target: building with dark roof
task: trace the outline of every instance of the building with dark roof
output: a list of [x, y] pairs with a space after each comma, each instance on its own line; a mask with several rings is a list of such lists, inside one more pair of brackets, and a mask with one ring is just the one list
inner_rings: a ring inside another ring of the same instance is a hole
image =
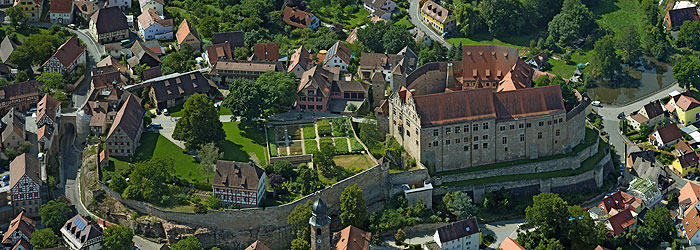
[[68, 220], [61, 228], [60, 231], [65, 242], [69, 245], [71, 249], [87, 250], [92, 249], [101, 249], [104, 236], [101, 229], [90, 220], [89, 220], [79, 214]]
[[60, 46], [58, 48], [54, 54], [42, 65], [43, 71], [52, 71], [57, 72], [62, 74], [66, 74], [71, 72], [80, 64], [85, 64], [86, 58], [86, 48], [80, 44], [79, 39], [75, 36], [73, 36]]
[[462, 250], [479, 249], [480, 230], [478, 226], [478, 223], [475, 217], [471, 217], [460, 221], [454, 222], [437, 229], [434, 235], [434, 240], [441, 249]]
[[623, 233], [633, 227], [637, 226], [637, 214], [630, 209], [626, 209], [610, 217], [605, 224], [608, 230], [608, 235], [613, 236]]
[[658, 148], [669, 147], [676, 143], [683, 138], [680, 130], [675, 123], [672, 123], [660, 128], [649, 135], [649, 142]]
[[234, 204], [243, 207], [252, 207], [259, 206], [266, 193], [266, 189], [267, 177], [263, 169], [259, 167], [252, 161], [248, 163], [218, 160], [212, 183], [213, 195], [221, 199], [221, 202], [227, 205]]
[[229, 45], [230, 51], [234, 51], [235, 48], [240, 47], [245, 47], [244, 32], [242, 31], [234, 31], [232, 32], [217, 32], [212, 35], [212, 44], [217, 45], [215, 44], [219, 44], [228, 43]]
[[142, 80], [145, 81], [158, 77], [162, 76], [162, 72], [160, 66], [156, 66], [158, 67], [154, 67], [143, 70], [142, 75]]
[[0, 110], [3, 114], [13, 107], [22, 111], [27, 110], [35, 106], [39, 100], [39, 88], [37, 80], [30, 80], [32, 81], [21, 82], [10, 84], [11, 85], [0, 86]]
[[47, 94], [45, 94], [43, 98], [37, 103], [37, 115], [36, 119], [37, 133], [37, 139], [40, 145], [40, 150], [45, 151], [52, 151], [58, 148], [58, 143], [54, 144], [55, 135], [59, 128], [59, 119], [61, 111], [61, 102]]
[[130, 50], [131, 57], [127, 59], [128, 65], [132, 68], [140, 64], [144, 64], [150, 67], [155, 67], [160, 66], [161, 60], [157, 54], [152, 50], [148, 48], [145, 44], [140, 41], [136, 41], [132, 46]]
[[202, 71], [196, 70], [184, 73], [175, 73], [168, 75], [154, 78], [144, 82], [144, 84], [151, 84], [151, 89], [149, 95], [156, 108], [161, 109], [169, 108], [184, 103], [192, 94], [199, 93], [208, 95], [210, 90], [215, 87], [214, 82], [206, 78]]
[[301, 78], [304, 72], [305, 72], [314, 66], [312, 57], [310, 52], [302, 45], [296, 50], [294, 54], [292, 54], [289, 61], [289, 65], [287, 71], [289, 73], [294, 73], [297, 78]]
[[29, 153], [23, 153], [15, 158], [10, 164], [10, 176], [11, 198], [13, 209], [16, 213], [20, 213], [20, 211], [26, 211], [27, 216], [32, 217], [39, 215], [39, 209], [47, 193], [42, 193], [43, 182], [41, 178], [41, 168], [39, 159], [35, 156]]
[[72, 0], [53, 0], [50, 5], [49, 13], [50, 21], [51, 23], [61, 25], [66, 25], [72, 23], [73, 19], [73, 16], [75, 5]]
[[143, 119], [145, 111], [141, 104], [134, 95], [129, 95], [121, 106], [107, 135], [105, 142], [106, 150], [109, 155], [118, 156], [126, 156], [133, 157], [139, 144], [142, 132], [143, 132]]
[[660, 122], [665, 118], [664, 112], [660, 101], [656, 100], [646, 104], [639, 110], [637, 112], [626, 117], [627, 122], [630, 126], [636, 130], [640, 130], [642, 123], [649, 127], [653, 127]]
[[5, 36], [5, 37], [0, 44], [0, 58], [2, 61], [2, 63], [7, 63], [9, 59], [12, 52], [18, 48], [18, 46], [9, 36]]
[[340, 113], [345, 112], [347, 106], [354, 102], [354, 105], [364, 102], [367, 97], [369, 86], [365, 83], [340, 79], [340, 68], [324, 68], [319, 66], [315, 66], [303, 73], [300, 83], [297, 88], [298, 99], [296, 105], [297, 110], [306, 110], [320, 112], [328, 112], [328, 111]]
[[118, 42], [125, 39], [129, 38], [129, 27], [126, 18], [119, 6], [114, 6], [97, 10], [90, 18], [89, 25], [89, 30], [94, 39], [100, 43]]
[[672, 30], [678, 30], [682, 24], [686, 21], [696, 22], [700, 21], [700, 18], [697, 7], [693, 6], [693, 7], [682, 8], [678, 9], [672, 9], [667, 12], [664, 18], [665, 25], [667, 29]]
[[283, 11], [282, 21], [296, 28], [307, 28], [313, 30], [319, 27], [320, 23], [320, 19], [313, 14], [313, 13], [286, 6]]
[[20, 146], [27, 138], [25, 127], [26, 122], [25, 115], [20, 112], [15, 108], [11, 108], [2, 118], [0, 122], [0, 138], [2, 145], [2, 149], [16, 148]]
[[381, 72], [387, 82], [393, 82], [392, 78], [395, 68], [399, 68], [399, 71], [405, 76], [409, 74], [418, 67], [418, 56], [408, 47], [406, 47], [396, 54], [374, 53], [362, 53], [357, 73], [363, 79], [369, 79], [371, 73], [377, 71]]
[[233, 60], [233, 55], [231, 47], [229, 43], [225, 41], [225, 43], [216, 44], [207, 46], [205, 51], [204, 51], [203, 55], [205, 59], [209, 64], [211, 66], [215, 65], [218, 60]]
[[459, 90], [455, 91], [448, 89], [442, 93], [419, 95], [403, 87], [389, 97], [389, 133], [405, 147], [406, 151], [418, 161], [435, 167], [437, 172], [522, 159], [528, 159], [564, 153], [580, 143], [583, 139], [584, 131], [584, 121], [576, 111], [567, 112], [563, 102], [560, 88], [556, 86], [529, 88], [494, 93], [492, 89]]

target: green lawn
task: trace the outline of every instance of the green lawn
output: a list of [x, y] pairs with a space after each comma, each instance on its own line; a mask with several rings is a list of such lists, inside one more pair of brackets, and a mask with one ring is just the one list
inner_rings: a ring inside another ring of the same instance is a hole
[[345, 137], [337, 137], [339, 138], [334, 138], [335, 148], [336, 146], [336, 152], [339, 154], [343, 154], [349, 152], [347, 138]]
[[348, 170], [362, 170], [370, 168], [376, 165], [367, 155], [361, 154], [355, 154], [351, 155], [339, 155], [334, 157], [334, 161], [336, 165], [344, 168]]
[[580, 56], [578, 53], [573, 53], [571, 57], [571, 64], [567, 64], [562, 60], [549, 59], [549, 62], [553, 67], [547, 71], [554, 74], [568, 79], [572, 76], [577, 64], [584, 64], [591, 61], [592, 54], [591, 50], [587, 52], [583, 52]]
[[630, 25], [634, 25], [638, 30], [640, 34], [644, 34], [641, 20], [640, 3], [636, 0], [601, 0], [599, 3], [591, 8], [599, 25], [610, 28], [617, 34]]
[[415, 26], [410, 22], [409, 17], [410, 16], [406, 15], [405, 16], [394, 23], [394, 25], [399, 25], [403, 26], [407, 29], [411, 29]]
[[474, 34], [468, 38], [460, 37], [452, 37], [447, 39], [448, 42], [457, 46], [460, 42], [464, 45], [478, 45], [483, 44], [502, 45], [516, 47], [520, 49], [525, 46], [529, 46], [529, 41], [538, 39], [537, 32], [533, 32], [530, 34], [521, 35], [517, 35], [506, 38], [499, 39], [493, 38], [489, 33], [483, 32], [484, 33]]
[[174, 160], [175, 174], [181, 178], [190, 181], [206, 181], [206, 176], [193, 157], [187, 154], [180, 148], [172, 142], [160, 134], [148, 133], [143, 133], [141, 140], [141, 144], [138, 148], [133, 160], [129, 161], [127, 157], [110, 157], [116, 173], [124, 173], [130, 169], [129, 163], [134, 163], [154, 158], [170, 158]]
[[317, 141], [313, 139], [308, 139], [304, 141], [305, 153], [308, 154], [315, 154], [318, 150], [318, 148]]
[[265, 155], [265, 139], [264, 134], [256, 129], [254, 125], [244, 127], [238, 122], [223, 122], [223, 128], [226, 134], [226, 139], [218, 144], [219, 148], [224, 154], [223, 159], [227, 160], [247, 162], [253, 159], [257, 159], [264, 166], [267, 162]]
[[347, 15], [348, 18], [351, 18], [345, 22], [348, 26], [347, 28], [353, 28], [359, 26], [360, 26], [365, 23], [369, 19], [368, 16], [370, 13], [365, 9], [361, 6], [360, 5], [359, 11], [350, 15]]
[[308, 125], [304, 125], [303, 128], [303, 135], [304, 139], [315, 139], [316, 137], [316, 132], [314, 124], [310, 124]]
[[355, 137], [350, 137], [350, 145], [352, 152], [356, 152], [364, 150], [363, 146], [360, 143]]

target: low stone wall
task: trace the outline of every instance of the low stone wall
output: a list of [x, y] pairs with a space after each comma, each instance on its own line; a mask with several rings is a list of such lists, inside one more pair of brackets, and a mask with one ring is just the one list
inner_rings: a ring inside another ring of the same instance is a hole
[[241, 209], [217, 211], [209, 211], [205, 214], [167, 211], [140, 201], [122, 199], [120, 195], [100, 182], [100, 187], [107, 193], [130, 208], [140, 213], [155, 216], [168, 221], [193, 227], [206, 228], [213, 231], [216, 237], [216, 244], [226, 250], [226, 245], [242, 245], [246, 246], [256, 240], [260, 240], [273, 249], [285, 249], [293, 238], [290, 225], [287, 224], [287, 216], [296, 206], [308, 202], [312, 202], [321, 197], [328, 205], [332, 215], [337, 215], [340, 207], [340, 196], [345, 188], [356, 184], [362, 188], [366, 203], [371, 204], [388, 198], [388, 191], [390, 186], [388, 169], [381, 166], [375, 166], [354, 176], [337, 183], [318, 192], [304, 197], [291, 203], [274, 207]]
[[568, 169], [575, 169], [580, 168], [582, 162], [591, 157], [597, 153], [600, 140], [572, 156], [545, 161], [541, 161], [524, 164], [479, 171], [435, 177], [435, 182], [438, 183], [452, 182], [492, 177], [504, 175], [505, 172], [509, 175], [522, 174], [527, 174], [554, 171]]
[[606, 154], [598, 164], [591, 170], [577, 175], [544, 179], [534, 179], [511, 181], [490, 183], [475, 185], [470, 185], [435, 188], [433, 194], [435, 196], [441, 196], [449, 192], [460, 191], [471, 194], [475, 202], [479, 203], [483, 201], [483, 196], [486, 192], [493, 191], [497, 191], [503, 188], [511, 192], [514, 196], [531, 195], [547, 192], [557, 193], [578, 192], [602, 187], [607, 168], [613, 168], [612, 160], [609, 149]]
[[415, 170], [398, 173], [393, 173], [389, 176], [391, 184], [414, 184], [423, 183], [423, 181], [429, 179], [430, 177], [428, 170], [429, 169], [424, 168]]

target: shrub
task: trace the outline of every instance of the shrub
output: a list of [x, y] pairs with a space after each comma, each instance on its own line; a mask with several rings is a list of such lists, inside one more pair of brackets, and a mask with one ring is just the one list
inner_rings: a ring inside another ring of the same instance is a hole
[[333, 127], [332, 125], [333, 130], [332, 133], [334, 137], [338, 137], [347, 136], [348, 132], [348, 120], [345, 118], [336, 118], [332, 120]]
[[306, 154], [315, 154], [318, 150], [318, 148], [317, 143], [315, 139], [308, 139], [304, 141], [305, 151], [306, 149]]
[[331, 126], [330, 124], [330, 120], [321, 120], [317, 122], [317, 127], [319, 136], [331, 136], [332, 134]]
[[347, 139], [344, 137], [340, 138], [334, 138], [335, 145], [337, 154], [345, 154], [349, 153]]
[[273, 158], [274, 157], [278, 156], [278, 152], [277, 145], [274, 143], [270, 143], [270, 154]]
[[303, 128], [303, 138], [306, 139], [315, 139], [316, 137], [316, 135], [315, 126], [312, 124], [308, 125], [304, 125]]
[[360, 143], [356, 138], [352, 137], [350, 139], [350, 143], [351, 151], [355, 153], [355, 152], [359, 152], [364, 150], [363, 146]]

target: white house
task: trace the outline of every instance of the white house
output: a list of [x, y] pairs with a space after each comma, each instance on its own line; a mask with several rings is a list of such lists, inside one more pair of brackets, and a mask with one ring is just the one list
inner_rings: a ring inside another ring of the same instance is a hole
[[163, 8], [164, 10], [164, 1], [162, 0], [139, 0], [140, 8], [142, 12], [147, 12], [148, 9], [154, 9], [160, 16], [164, 15]]
[[682, 137], [681, 132], [678, 128], [676, 124], [669, 124], [655, 131], [649, 135], [649, 142], [655, 146], [659, 148], [664, 147], [668, 147], [677, 143]]
[[434, 241], [442, 250], [478, 250], [479, 246], [480, 230], [479, 230], [477, 221], [475, 217], [471, 217], [464, 220], [455, 222], [437, 229], [434, 235]]
[[173, 35], [174, 23], [172, 19], [165, 19], [158, 14], [155, 9], [147, 9], [147, 11], [138, 16], [139, 28], [139, 33], [142, 39], [147, 40], [155, 39], [162, 40], [168, 40], [173, 39]]
[[344, 44], [338, 41], [328, 50], [324, 59], [323, 66], [328, 68], [339, 67], [341, 71], [347, 72], [347, 67], [351, 62], [351, 52]]
[[50, 22], [53, 24], [66, 25], [71, 23], [73, 19], [73, 16], [75, 5], [72, 0], [52, 0], [50, 6], [49, 14], [50, 18]]
[[127, 10], [127, 9], [131, 8], [132, 2], [131, 0], [107, 0], [107, 7], [118, 7], [123, 11]]
[[66, 222], [60, 230], [64, 240], [72, 250], [98, 250], [102, 249], [102, 243], [104, 236], [101, 229], [82, 216], [78, 214]]
[[76, 36], [72, 36], [69, 40], [62, 44], [56, 51], [42, 66], [44, 71], [54, 71], [62, 74], [66, 74], [71, 72], [80, 64], [84, 64], [86, 60], [86, 48], [80, 44], [79, 40]]
[[629, 125], [636, 130], [640, 129], [641, 124], [645, 124], [649, 127], [653, 127], [657, 124], [662, 121], [665, 116], [660, 102], [657, 100], [644, 105], [640, 110], [638, 110], [636, 114], [632, 114], [626, 117], [626, 119]]
[[391, 19], [392, 13], [396, 8], [396, 3], [391, 0], [363, 0], [363, 7], [367, 10], [372, 14], [385, 20]]

